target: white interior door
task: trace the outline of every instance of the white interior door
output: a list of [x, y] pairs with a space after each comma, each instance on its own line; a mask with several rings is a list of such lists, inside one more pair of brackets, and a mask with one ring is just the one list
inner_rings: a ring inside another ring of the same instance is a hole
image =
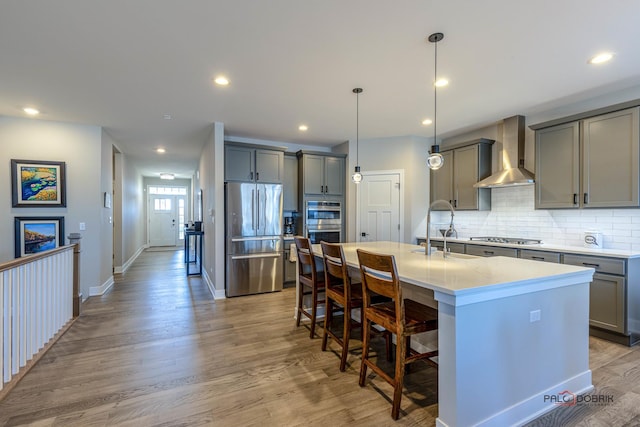
[[149, 196], [149, 205], [148, 209], [149, 217], [149, 231], [148, 235], [149, 241], [149, 246], [176, 246], [179, 226], [177, 205], [178, 197], [173, 195], [158, 194], [154, 194]]
[[400, 207], [400, 173], [365, 174], [362, 181], [359, 185], [359, 222], [356, 236], [358, 241], [388, 241], [401, 242]]

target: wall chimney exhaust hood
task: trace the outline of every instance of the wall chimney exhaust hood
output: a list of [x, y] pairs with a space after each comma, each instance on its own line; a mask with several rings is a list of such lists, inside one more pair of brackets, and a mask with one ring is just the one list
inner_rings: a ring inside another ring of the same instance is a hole
[[524, 168], [524, 159], [525, 143], [524, 139], [525, 125], [525, 117], [518, 115], [503, 120], [503, 147], [502, 151], [503, 163], [503, 169], [474, 184], [474, 188], [492, 188], [534, 184], [534, 174]]

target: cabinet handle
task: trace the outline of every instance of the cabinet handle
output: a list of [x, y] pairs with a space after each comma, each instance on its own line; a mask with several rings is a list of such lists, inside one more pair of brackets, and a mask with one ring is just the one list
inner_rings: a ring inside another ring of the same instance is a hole
[[454, 205], [453, 203], [454, 208], [457, 208], [457, 200], [458, 199], [454, 200]]
[[449, 203], [450, 204], [452, 204], [452, 200], [450, 198]]
[[544, 261], [545, 259], [544, 257], [534, 256], [530, 257], [532, 258], [532, 260]]
[[256, 181], [260, 180], [259, 179], [259, 174], [260, 173], [256, 172]]
[[588, 193], [584, 193], [584, 198], [583, 200], [584, 204], [588, 204]]
[[583, 264], [584, 266], [596, 268], [596, 269], [600, 267], [600, 265], [599, 264], [589, 263], [583, 262]]
[[325, 186], [325, 193], [328, 193], [328, 186]]
[[578, 204], [578, 195], [579, 194], [575, 193], [573, 195], [573, 204], [576, 205]]
[[250, 172], [250, 180], [253, 180], [253, 172]]
[[485, 255], [493, 255], [494, 253], [494, 251], [491, 251], [485, 250], [483, 251]]

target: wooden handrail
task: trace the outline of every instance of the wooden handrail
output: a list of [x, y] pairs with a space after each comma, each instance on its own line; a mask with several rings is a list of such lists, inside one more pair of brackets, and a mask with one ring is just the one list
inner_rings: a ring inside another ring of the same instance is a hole
[[45, 251], [38, 253], [19, 258], [6, 262], [0, 264], [0, 272], [31, 263], [40, 259], [42, 259], [73, 248], [76, 244], [71, 245], [67, 245]]

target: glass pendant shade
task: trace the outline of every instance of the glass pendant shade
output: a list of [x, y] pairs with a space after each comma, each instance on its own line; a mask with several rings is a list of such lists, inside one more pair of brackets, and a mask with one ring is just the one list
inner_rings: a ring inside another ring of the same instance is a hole
[[437, 170], [441, 168], [444, 163], [444, 157], [439, 153], [433, 153], [431, 154], [430, 154], [427, 160], [427, 165], [430, 169], [435, 170]]
[[355, 184], [359, 184], [362, 180], [362, 175], [360, 172], [360, 166], [355, 166], [355, 170], [353, 175], [352, 176], [352, 180]]

